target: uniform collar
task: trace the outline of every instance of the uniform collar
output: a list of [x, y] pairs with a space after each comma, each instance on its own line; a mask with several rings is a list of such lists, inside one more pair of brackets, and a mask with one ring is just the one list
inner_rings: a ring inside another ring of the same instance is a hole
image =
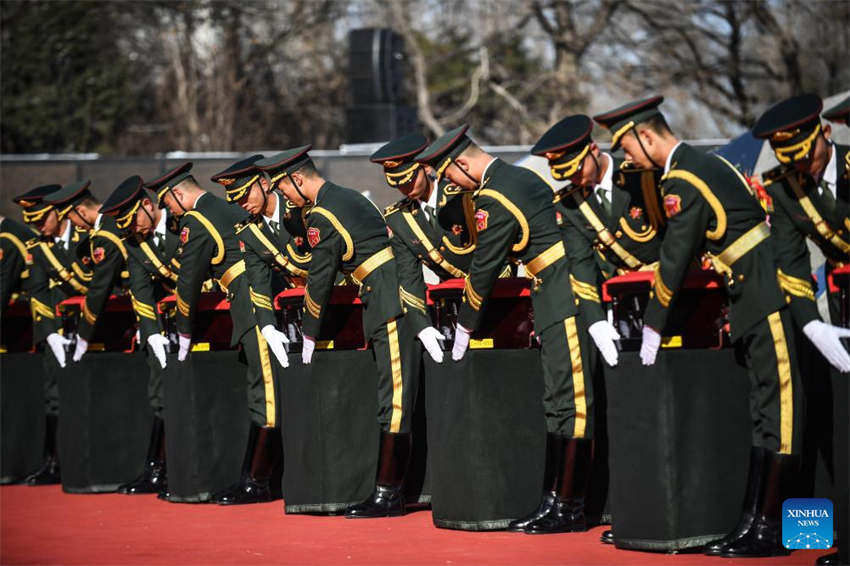
[[62, 242], [63, 248], [68, 249], [69, 246], [71, 233], [73, 229], [73, 224], [69, 221], [66, 226], [66, 228], [63, 233], [59, 236], [55, 238], [56, 243]]
[[156, 235], [161, 237], [165, 237], [166, 231], [167, 221], [167, 217], [166, 219], [167, 214], [163, 211], [159, 221], [156, 226], [154, 231]]
[[313, 204], [317, 205], [323, 198], [332, 185], [329, 181], [325, 181], [322, 185], [318, 191], [316, 195], [316, 202]]
[[487, 174], [489, 170], [490, 167], [496, 162], [498, 158], [494, 157], [487, 165], [483, 171], [482, 174], [481, 180], [479, 183], [479, 188], [483, 188], [483, 184], [487, 179]]
[[277, 222], [280, 217], [279, 214], [281, 199], [278, 195], [275, 195], [275, 207], [273, 213], [271, 217], [263, 215], [264, 219], [267, 225], [271, 222]]
[[831, 187], [835, 186], [838, 177], [837, 164], [837, 147], [833, 144], [831, 142], [829, 148], [831, 152], [831, 156], [822, 176], [822, 180], [824, 181]]
[[610, 155], [606, 153], [601, 154], [607, 161], [607, 169], [601, 181], [595, 186], [595, 191], [604, 190], [610, 194], [613, 187], [613, 176], [614, 162]]
[[205, 190], [204, 192], [201, 193], [195, 201], [194, 206], [193, 204], [193, 209], [196, 209], [201, 199], [208, 194]]
[[101, 228], [102, 224], [103, 215], [102, 213], [98, 213], [94, 224], [94, 228], [95, 230], [99, 230]]
[[670, 171], [672, 164], [673, 157], [676, 152], [683, 142], [679, 141], [672, 149], [669, 154], [666, 161], [664, 171], [664, 176]]
[[426, 205], [431, 207], [434, 210], [436, 210], [436, 206], [438, 193], [438, 181], [434, 180], [432, 184], [432, 188], [431, 193], [427, 201], [419, 199], [419, 204], [420, 208], [424, 208]]

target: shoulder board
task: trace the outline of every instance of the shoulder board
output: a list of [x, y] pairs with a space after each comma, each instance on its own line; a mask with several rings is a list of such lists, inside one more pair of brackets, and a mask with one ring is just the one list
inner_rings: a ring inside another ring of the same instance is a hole
[[33, 238], [26, 241], [25, 244], [26, 249], [32, 249], [38, 246], [42, 241], [40, 238]]
[[466, 189], [453, 184], [450, 184], [445, 186], [443, 190], [444, 194], [450, 196], [459, 194], [464, 193], [469, 193], [473, 192], [477, 193], [477, 189]]
[[252, 224], [256, 224], [259, 220], [259, 216], [251, 216], [233, 226], [237, 235], [242, 231], [249, 227]]
[[404, 208], [409, 205], [413, 201], [409, 198], [405, 198], [389, 206], [384, 209], [384, 217], [388, 216]]
[[573, 186], [574, 185], [569, 185], [561, 189], [554, 194], [553, 199], [553, 203], [557, 203], [574, 193], [575, 193], [581, 190], [581, 187]]
[[780, 165], [762, 173], [762, 177], [763, 185], [766, 186], [772, 183], [790, 175], [796, 171], [793, 168], [782, 165]]

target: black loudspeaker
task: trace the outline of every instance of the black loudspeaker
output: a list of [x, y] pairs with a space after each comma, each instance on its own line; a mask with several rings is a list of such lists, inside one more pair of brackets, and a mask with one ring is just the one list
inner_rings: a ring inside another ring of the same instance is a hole
[[347, 127], [347, 143], [352, 144], [390, 141], [399, 136], [418, 131], [419, 127], [416, 108], [408, 106], [395, 104], [375, 104], [371, 105], [357, 105], [346, 109]]
[[403, 95], [403, 75], [404, 43], [402, 37], [388, 28], [363, 28], [352, 30], [349, 35], [349, 81], [352, 98], [351, 102], [353, 106], [379, 104], [398, 103]]

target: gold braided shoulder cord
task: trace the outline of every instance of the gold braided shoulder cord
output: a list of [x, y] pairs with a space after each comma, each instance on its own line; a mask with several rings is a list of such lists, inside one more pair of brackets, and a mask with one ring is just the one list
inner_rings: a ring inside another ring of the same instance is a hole
[[354, 254], [354, 246], [353, 241], [349, 233], [335, 215], [327, 209], [316, 206], [311, 209], [310, 214], [318, 214], [326, 218], [340, 234], [344, 241], [346, 248], [342, 259], [344, 262], [350, 260]]
[[530, 230], [527, 220], [519, 208], [504, 195], [492, 189], [482, 189], [477, 192], [477, 196], [483, 196], [491, 198], [496, 201], [508, 210], [513, 215], [520, 225], [521, 237], [520, 241], [512, 246], [512, 251], [517, 252], [521, 251], [527, 246], [530, 235]]
[[715, 229], [706, 231], [706, 238], [713, 241], [717, 241], [723, 238], [725, 234], [727, 226], [727, 219], [725, 211], [722, 205], [705, 182], [689, 171], [679, 170], [671, 170], [668, 174], [663, 177], [662, 181], [668, 179], [679, 179], [689, 184], [698, 190], [705, 199], [714, 213], [717, 221], [717, 225]]
[[212, 223], [198, 211], [192, 210], [193, 211], [186, 212], [184, 216], [194, 218], [200, 222], [208, 232], [213, 239], [217, 247], [216, 255], [212, 258], [211, 263], [214, 265], [218, 265], [224, 260], [225, 254], [225, 248], [223, 240], [221, 236]]

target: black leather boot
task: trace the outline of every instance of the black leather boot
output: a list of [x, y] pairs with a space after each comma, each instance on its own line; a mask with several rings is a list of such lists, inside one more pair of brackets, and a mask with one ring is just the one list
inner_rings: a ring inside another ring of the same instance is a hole
[[119, 486], [118, 493], [125, 494], [149, 494], [158, 493], [166, 488], [167, 483], [166, 470], [165, 439], [165, 430], [163, 418], [154, 417], [152, 425], [148, 451], [145, 467], [141, 474], [130, 483]]
[[603, 544], [607, 544], [611, 545], [615, 544], [614, 534], [612, 530], [606, 530], [601, 534], [600, 540]]
[[233, 505], [268, 502], [272, 500], [272, 493], [269, 480], [273, 469], [280, 457], [282, 450], [282, 442], [279, 431], [272, 427], [261, 427], [252, 422], [247, 449], [240, 480], [226, 490], [213, 494], [210, 498], [210, 502], [222, 505]]
[[548, 534], [568, 532], [582, 532], [587, 530], [584, 512], [584, 499], [589, 479], [593, 457], [593, 440], [565, 437], [565, 441], [563, 453], [563, 461], [554, 504], [549, 513], [526, 527], [525, 532], [529, 534]]
[[364, 502], [347, 508], [345, 512], [345, 518], [371, 518], [401, 516], [405, 514], [405, 507], [403, 490], [404, 482], [411, 456], [412, 442], [412, 435], [408, 433], [390, 433], [381, 431], [380, 446], [376, 483], [372, 493]]
[[25, 482], [31, 486], [52, 485], [61, 483], [61, 471], [58, 456], [56, 440], [58, 425], [58, 416], [48, 414], [46, 417], [46, 425], [44, 447], [44, 462], [41, 468], [26, 478]]
[[537, 509], [529, 515], [510, 523], [507, 530], [513, 532], [524, 532], [526, 527], [533, 522], [541, 518], [550, 512], [555, 502], [557, 482], [563, 455], [565, 438], [557, 433], [547, 433], [546, 454], [542, 499]]
[[754, 521], [756, 510], [756, 505], [761, 483], [764, 454], [764, 448], [755, 446], [751, 448], [748, 478], [742, 513], [738, 525], [724, 537], [706, 544], [703, 550], [706, 555], [719, 556], [728, 545], [739, 540], [749, 531]]
[[786, 499], [794, 496], [802, 458], [798, 455], [787, 455], [765, 450], [764, 455], [763, 471], [759, 493], [757, 500], [755, 519], [749, 530], [738, 540], [724, 547], [721, 556], [728, 558], [744, 558], [772, 556], [789, 554], [782, 544], [782, 504]]

